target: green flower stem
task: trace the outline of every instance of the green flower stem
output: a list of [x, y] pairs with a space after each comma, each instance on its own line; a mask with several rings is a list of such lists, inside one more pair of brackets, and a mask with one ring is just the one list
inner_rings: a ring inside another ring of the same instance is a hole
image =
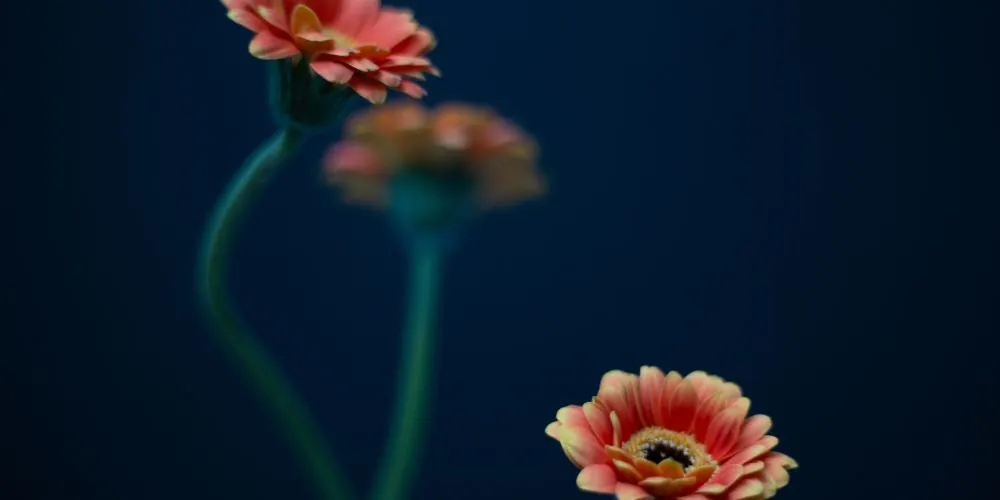
[[219, 202], [213, 214], [204, 239], [199, 265], [198, 285], [206, 308], [215, 324], [214, 332], [219, 343], [257, 390], [262, 401], [275, 416], [292, 448], [309, 474], [321, 498], [325, 500], [349, 500], [355, 498], [326, 447], [321, 431], [283, 373], [264, 348], [252, 335], [231, 303], [226, 284], [227, 266], [230, 246], [243, 216], [278, 169], [295, 150], [301, 139], [301, 133], [292, 127], [277, 133], [254, 153], [234, 179]]
[[430, 394], [435, 331], [434, 325], [440, 275], [441, 252], [435, 244], [416, 245], [413, 251], [408, 315], [403, 340], [403, 363], [400, 371], [395, 411], [385, 452], [378, 472], [375, 477], [374, 500], [406, 500], [411, 486], [422, 446], [428, 421], [428, 402]]

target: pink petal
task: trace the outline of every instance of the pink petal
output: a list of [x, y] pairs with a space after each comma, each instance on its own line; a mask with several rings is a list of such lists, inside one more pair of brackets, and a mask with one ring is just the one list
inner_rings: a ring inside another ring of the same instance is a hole
[[654, 500], [654, 497], [648, 494], [645, 490], [638, 486], [626, 483], [618, 483], [616, 486], [615, 493], [618, 500]]
[[316, 59], [309, 65], [313, 70], [324, 79], [332, 83], [343, 84], [347, 84], [355, 73], [354, 70], [339, 62], [327, 59]]
[[343, 61], [344, 63], [358, 71], [365, 72], [379, 71], [380, 67], [372, 61], [366, 58], [358, 57], [349, 57]]
[[385, 102], [387, 95], [387, 89], [383, 84], [363, 77], [356, 76], [350, 80], [349, 85], [363, 98], [374, 104], [381, 104]]
[[[647, 366], [640, 367], [639, 384], [639, 404], [641, 409], [640, 416], [645, 426], [658, 425], [662, 420], [658, 416], [662, 395], [662, 390], [665, 376], [659, 368]], [[508, 132], [510, 138], [516, 134]], [[494, 134], [502, 133], [499, 131]]]
[[[392, 55], [385, 58], [382, 62], [382, 67], [391, 68], [406, 66], [410, 66], [425, 67], [430, 66], [430, 60], [425, 58], [401, 55]], [[614, 370], [608, 373], [614, 373], [627, 376], [632, 375], [620, 370]]]
[[592, 403], [585, 403], [583, 406], [583, 412], [588, 422], [591, 429], [599, 441], [605, 444], [613, 442], [613, 428], [608, 414]]
[[738, 442], [742, 420], [742, 416], [738, 409], [731, 408], [718, 414], [712, 421], [705, 432], [704, 442], [708, 452], [716, 457], [728, 456], [729, 453]]
[[693, 383], [697, 391], [699, 399], [704, 398], [707, 393], [712, 389], [712, 383], [707, 373], [700, 370], [689, 373], [685, 378]]
[[738, 441], [737, 448], [744, 448], [758, 441], [769, 431], [772, 426], [772, 420], [766, 415], [754, 415], [745, 421]]
[[437, 43], [433, 35], [429, 30], [421, 28], [411, 35], [396, 45], [393, 49], [394, 53], [411, 56], [421, 56], [432, 50]]
[[743, 449], [731, 457], [726, 460], [726, 464], [737, 464], [742, 465], [760, 456], [768, 450], [766, 447], [760, 444], [756, 444]]
[[698, 491], [703, 493], [716, 495], [724, 492], [744, 475], [743, 467], [738, 464], [726, 464], [719, 468], [707, 483], [701, 487]]
[[378, 70], [369, 76], [379, 81], [388, 87], [394, 88], [399, 86], [402, 82], [402, 77], [397, 74], [384, 70]]
[[382, 48], [392, 48], [417, 31], [419, 26], [414, 20], [411, 12], [404, 10], [390, 9], [386, 8], [381, 11], [375, 21], [356, 35], [360, 44], [372, 44]]
[[580, 467], [585, 467], [590, 465], [608, 463], [608, 458], [603, 446], [597, 440], [589, 430], [583, 432], [578, 428], [572, 428], [564, 426], [560, 431], [560, 442], [567, 454], [574, 463]]
[[713, 500], [710, 497], [696, 493], [696, 494], [682, 496], [677, 498], [676, 500]]
[[617, 481], [615, 473], [611, 467], [605, 464], [596, 464], [585, 467], [578, 475], [576, 482], [578, 488], [584, 491], [609, 494], [614, 493]]
[[690, 378], [684, 378], [677, 387], [672, 396], [669, 403], [669, 411], [666, 423], [666, 428], [672, 430], [682, 432], [687, 432], [691, 426], [698, 405], [697, 390], [695, 385]]
[[257, 15], [247, 10], [241, 9], [235, 9], [228, 11], [227, 16], [236, 23], [256, 33], [267, 29], [268, 25]]
[[662, 388], [661, 400], [659, 411], [658, 424], [662, 427], [666, 428], [669, 415], [669, 405], [673, 395], [683, 378], [677, 371], [671, 371], [666, 374]]
[[[282, 0], [258, 0], [256, 10], [257, 14], [263, 19], [276, 28], [282, 31], [287, 32], [289, 28], [287, 13], [286, 8]], [[269, 2], [272, 5], [262, 5]]]
[[422, 87], [412, 82], [408, 81], [403, 81], [400, 85], [399, 90], [409, 96], [415, 99], [420, 99], [427, 95], [426, 90]]
[[612, 464], [616, 472], [616, 475], [624, 481], [635, 483], [637, 483], [644, 478], [634, 465], [629, 461], [625, 461], [616, 459], [612, 459]]
[[687, 491], [690, 491], [696, 482], [696, 478], [692, 477], [688, 477], [677, 479], [670, 479], [662, 477], [653, 477], [642, 480], [638, 484], [648, 492], [654, 495], [658, 498], [670, 498]]
[[379, 0], [343, 0], [330, 2], [326, 0], [326, 3], [341, 4], [337, 12], [333, 14], [331, 26], [343, 33], [350, 36], [355, 36], [363, 31], [374, 23], [378, 16], [379, 12], [380, 4]]
[[552, 422], [546, 426], [545, 431], [546, 435], [550, 437], [559, 440], [559, 432], [562, 425], [558, 422]]
[[773, 480], [777, 488], [781, 488], [789, 484], [790, 476], [782, 460], [764, 458], [764, 473]]
[[271, 60], [282, 59], [299, 54], [299, 49], [289, 40], [279, 37], [269, 30], [260, 32], [250, 41], [249, 50], [252, 55], [260, 59]]
[[709, 426], [714, 418], [724, 410], [728, 405], [724, 394], [715, 394], [705, 399], [701, 400], [693, 420], [692, 429], [694, 436], [700, 441], [704, 443], [706, 439], [706, 434]]
[[571, 405], [559, 409], [556, 415], [557, 421], [566, 426], [590, 431], [590, 425], [582, 407], [575, 405]]
[[782, 453], [776, 452], [768, 452], [762, 459], [766, 461], [771, 461], [778, 462], [785, 468], [789, 470], [796, 469], [798, 468], [798, 463], [794, 459], [789, 456]]
[[758, 479], [746, 479], [735, 488], [726, 496], [726, 500], [754, 500], [764, 498], [764, 486]]

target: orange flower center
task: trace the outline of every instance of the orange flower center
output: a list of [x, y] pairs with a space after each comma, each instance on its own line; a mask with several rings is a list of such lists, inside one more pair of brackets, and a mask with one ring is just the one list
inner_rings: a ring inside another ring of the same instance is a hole
[[696, 468], [708, 465], [717, 465], [712, 456], [706, 451], [704, 446], [691, 435], [677, 432], [658, 427], [648, 427], [635, 432], [623, 445], [624, 451], [633, 457], [645, 459], [655, 464], [659, 464], [665, 461], [674, 461], [686, 472]]

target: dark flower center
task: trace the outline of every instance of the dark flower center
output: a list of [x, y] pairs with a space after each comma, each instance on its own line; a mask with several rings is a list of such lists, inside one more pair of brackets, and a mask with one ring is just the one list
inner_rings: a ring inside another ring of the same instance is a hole
[[685, 472], [702, 467], [716, 464], [713, 458], [693, 436], [659, 427], [654, 426], [641, 429], [631, 435], [629, 439], [622, 444], [622, 450], [633, 457], [646, 460], [655, 464], [661, 464], [665, 461], [672, 461], [681, 467]]
[[642, 457], [650, 461], [655, 464], [667, 459], [671, 459], [677, 462], [685, 469], [693, 465], [694, 461], [685, 448], [676, 446], [672, 442], [662, 440], [643, 444], [640, 449]]

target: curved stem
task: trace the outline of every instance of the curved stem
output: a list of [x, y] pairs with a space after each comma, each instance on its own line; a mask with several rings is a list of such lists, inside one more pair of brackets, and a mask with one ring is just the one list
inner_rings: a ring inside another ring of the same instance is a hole
[[275, 416], [294, 451], [308, 471], [321, 498], [325, 500], [347, 500], [354, 498], [327, 449], [322, 434], [303, 403], [277, 365], [249, 331], [231, 303], [227, 290], [226, 279], [229, 248], [244, 214], [278, 168], [295, 149], [300, 139], [300, 133], [293, 129], [286, 129], [277, 133], [256, 151], [233, 180], [220, 200], [213, 214], [204, 239], [199, 265], [199, 289], [206, 308], [216, 326], [213, 330], [219, 343], [257, 390], [262, 401]]
[[403, 363], [398, 384], [394, 417], [382, 463], [375, 478], [374, 500], [405, 500], [416, 468], [428, 418], [427, 404], [430, 394], [430, 383], [434, 350], [434, 321], [440, 275], [440, 252], [436, 245], [417, 246], [413, 252], [408, 316], [403, 341]]

